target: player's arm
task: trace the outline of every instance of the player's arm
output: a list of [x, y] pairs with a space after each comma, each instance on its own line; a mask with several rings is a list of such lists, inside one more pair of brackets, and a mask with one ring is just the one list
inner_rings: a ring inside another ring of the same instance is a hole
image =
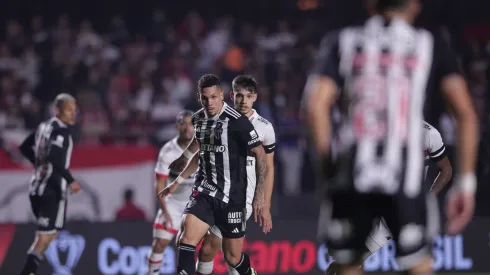
[[50, 148], [48, 158], [49, 161], [52, 165], [54, 170], [59, 174], [70, 184], [74, 183], [75, 181], [69, 169], [65, 167], [66, 161], [67, 158], [72, 157], [67, 155], [71, 153], [68, 149], [70, 137], [67, 128], [60, 128], [52, 131], [50, 138]]
[[193, 173], [195, 173], [198, 167], [199, 159], [199, 154], [195, 153], [185, 167], [171, 184], [164, 188], [157, 189], [157, 197], [158, 195], [160, 197], [160, 201], [162, 201], [163, 197], [175, 191], [180, 183], [181, 183], [186, 179], [190, 177]]
[[452, 167], [450, 163], [446, 153], [446, 149], [441, 136], [439, 132], [433, 128], [428, 132], [428, 147], [429, 159], [437, 165], [439, 173], [431, 188], [432, 192], [437, 195], [446, 185], [450, 180], [452, 176]]
[[332, 128], [331, 119], [331, 111], [337, 99], [338, 92], [338, 88], [343, 80], [340, 75], [339, 68], [340, 56], [338, 42], [338, 33], [333, 33], [326, 36], [322, 41], [317, 55], [316, 62], [312, 72], [308, 78], [305, 90], [303, 102], [304, 112], [308, 131], [316, 152], [324, 159], [328, 158]]
[[447, 44], [441, 41], [440, 46], [437, 50], [440, 54], [439, 62], [437, 67], [441, 86], [442, 93], [450, 105], [457, 123], [458, 167], [459, 178], [457, 182], [463, 185], [461, 187], [471, 192], [476, 192], [476, 181], [475, 172], [477, 151], [479, 131], [478, 119], [471, 100], [467, 84], [460, 72], [455, 56], [452, 52]]
[[19, 147], [19, 149], [22, 155], [26, 158], [34, 165], [35, 165], [35, 153], [33, 149], [33, 148], [35, 144], [35, 132], [33, 133], [31, 133], [22, 143]]
[[[265, 180], [264, 192], [265, 200], [265, 207], [270, 210], [272, 197], [274, 182], [274, 163], [275, 141], [275, 133], [271, 124], [265, 136], [263, 145], [265, 154], [265, 160], [267, 168], [267, 174]], [[257, 164], [257, 170], [260, 170], [260, 166], [259, 168]]]
[[450, 180], [452, 176], [452, 166], [447, 156], [444, 156], [443, 158], [435, 162], [439, 170], [439, 173], [431, 189], [432, 192], [437, 195], [447, 184]]
[[194, 136], [192, 140], [184, 151], [181, 156], [172, 162], [169, 167], [171, 170], [180, 172], [184, 169], [189, 160], [191, 160], [195, 154], [199, 149], [199, 143], [196, 137]]
[[[267, 200], [266, 197], [266, 179], [267, 181], [269, 171], [266, 158], [267, 160], [266, 154], [263, 147], [259, 145], [251, 149], [256, 159], [257, 171], [258, 172], [257, 177], [256, 192], [254, 202], [256, 206], [254, 210], [258, 212], [259, 215], [264, 208], [271, 207], [266, 205]], [[272, 183], [270, 183], [270, 187], [272, 187]], [[270, 204], [270, 198], [269, 201]]]

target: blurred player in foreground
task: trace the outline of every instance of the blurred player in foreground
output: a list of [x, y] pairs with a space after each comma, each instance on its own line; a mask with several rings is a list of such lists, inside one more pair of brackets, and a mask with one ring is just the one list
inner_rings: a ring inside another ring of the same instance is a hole
[[478, 125], [465, 80], [460, 73], [456, 58], [446, 43], [424, 30], [416, 29], [411, 25], [421, 8], [418, 0], [376, 0], [375, 8], [380, 15], [369, 18], [363, 26], [355, 28], [346, 28], [326, 36], [321, 43], [315, 67], [308, 80], [305, 97], [308, 127], [317, 153], [327, 162], [330, 158], [331, 125], [330, 110], [338, 99], [344, 119], [339, 131], [338, 154], [334, 162], [335, 174], [328, 183], [328, 200], [331, 206], [330, 220], [325, 223], [327, 230], [327, 244], [332, 255], [341, 266], [339, 275], [355, 275], [364, 273], [358, 267], [362, 264], [365, 242], [373, 226], [373, 221], [379, 217], [383, 217], [392, 233], [396, 247], [398, 265], [405, 274], [427, 275], [432, 274], [431, 242], [437, 231], [436, 217], [438, 213], [428, 207], [427, 195], [423, 190], [423, 133], [422, 129], [424, 102], [433, 102], [434, 91], [441, 91], [453, 110], [458, 124], [458, 176], [448, 197], [447, 212], [448, 219], [447, 230], [450, 235], [460, 233], [471, 220], [474, 210], [476, 186], [475, 167]]
[[[258, 134], [260, 140], [264, 147], [266, 155], [266, 161], [268, 172], [265, 181], [265, 206], [261, 216], [255, 215], [255, 222], [259, 221], [263, 229], [264, 233], [268, 233], [272, 228], [272, 218], [270, 212], [272, 194], [274, 179], [274, 162], [275, 136], [274, 128], [271, 123], [259, 115], [252, 107], [257, 98], [258, 85], [255, 79], [250, 76], [241, 75], [236, 77], [232, 83], [232, 91], [230, 96], [234, 102], [235, 109], [247, 117], [251, 122]], [[196, 275], [204, 275], [211, 274], [214, 267], [213, 260], [217, 253], [221, 248], [221, 242], [222, 236], [218, 226], [212, 226], [204, 240], [199, 252]], [[254, 198], [257, 179], [256, 170], [256, 159], [252, 156], [247, 156], [247, 175], [248, 179], [247, 194], [247, 209], [246, 220], [252, 215], [252, 205]], [[233, 268], [229, 267], [229, 274], [239, 274]]]
[[[426, 175], [429, 167], [429, 162], [433, 162], [439, 170], [439, 174], [429, 190], [435, 195], [436, 195], [444, 188], [451, 178], [452, 174], [452, 167], [446, 153], [446, 149], [439, 131], [431, 125], [426, 122], [423, 123], [424, 137], [425, 175]], [[364, 255], [364, 259], [366, 259], [387, 244], [392, 237], [384, 219], [380, 219], [366, 241], [366, 246]], [[339, 271], [339, 266], [336, 262], [332, 262], [326, 271], [325, 275], [336, 275]], [[434, 199], [430, 199], [431, 203], [438, 203]], [[327, 211], [329, 209], [321, 209]], [[324, 213], [321, 213], [321, 218]]]
[[[178, 259], [177, 274], [190, 275], [195, 273], [195, 251], [196, 247], [211, 227], [217, 226], [222, 234], [222, 247], [227, 264], [242, 275], [256, 274], [255, 270], [251, 268], [249, 256], [242, 252], [243, 240], [246, 231], [247, 199], [247, 156], [252, 152], [257, 162], [257, 181], [255, 198], [253, 207], [256, 216], [262, 216], [265, 209], [265, 181], [267, 174], [266, 154], [257, 133], [249, 119], [225, 103], [220, 81], [215, 75], [206, 74], [198, 82], [199, 98], [203, 108], [194, 114], [192, 118], [195, 134], [193, 139], [184, 153], [172, 163], [170, 167], [179, 167], [193, 157], [197, 151], [199, 158], [199, 167], [195, 180], [195, 187], [184, 212], [183, 220], [178, 241]], [[184, 170], [177, 179], [160, 193], [163, 197], [173, 192], [183, 180], [192, 172]], [[192, 161], [187, 165], [198, 165]]]
[[[176, 235], [180, 227], [183, 212], [191, 194], [194, 181], [193, 182], [193, 175], [189, 178], [185, 179], [173, 193], [165, 198], [158, 196], [160, 205], [153, 227], [153, 242], [148, 259], [148, 275], [155, 275], [159, 274], [163, 259], [163, 253], [165, 249]], [[178, 158], [184, 151], [192, 139], [194, 131], [191, 119], [193, 114], [191, 111], [181, 111], [176, 118], [176, 127], [179, 133], [178, 136], [166, 143], [161, 149], [158, 156], [158, 160], [155, 168], [156, 184], [156, 195], [161, 190], [165, 188], [167, 184], [172, 182], [178, 177], [179, 173], [168, 168], [172, 161]]]
[[59, 231], [64, 229], [65, 223], [68, 189], [73, 193], [77, 193], [80, 189], [80, 184], [76, 182], [69, 170], [73, 144], [69, 126], [75, 125], [77, 107], [75, 99], [70, 94], [59, 94], [55, 99], [54, 103], [56, 110], [56, 116], [40, 124], [35, 132], [28, 136], [20, 146], [20, 151], [34, 166], [35, 170], [30, 185], [29, 196], [33, 213], [37, 220], [37, 228], [35, 239], [28, 252], [27, 261], [20, 275], [35, 275], [46, 250], [51, 242], [55, 239]]

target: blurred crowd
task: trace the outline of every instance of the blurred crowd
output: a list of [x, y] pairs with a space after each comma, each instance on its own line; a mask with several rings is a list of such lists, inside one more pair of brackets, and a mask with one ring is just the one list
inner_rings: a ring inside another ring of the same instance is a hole
[[181, 24], [167, 24], [163, 11], [155, 11], [151, 25], [146, 33], [130, 33], [122, 16], [115, 16], [105, 32], [95, 30], [88, 19], [76, 24], [66, 15], [60, 16], [56, 25], [46, 26], [41, 16], [33, 17], [28, 27], [14, 21], [8, 21], [3, 38], [0, 42], [0, 131], [26, 129], [34, 129], [40, 121], [53, 111], [49, 104], [57, 93], [66, 92], [75, 95], [79, 104], [79, 126], [77, 137], [79, 143], [100, 144], [130, 142], [161, 144], [175, 135], [174, 120], [176, 113], [184, 108], [194, 110], [199, 108], [196, 96], [196, 81], [204, 73], [210, 72], [218, 75], [222, 80], [225, 91], [229, 91], [231, 80], [238, 74], [246, 73], [255, 76], [261, 85], [256, 106], [260, 114], [275, 123], [282, 141], [295, 144], [298, 136], [298, 108], [306, 73], [311, 63], [315, 50], [314, 44], [298, 45], [298, 37], [302, 33], [291, 30], [285, 20], [270, 28], [248, 24], [235, 25], [232, 17], [222, 17], [212, 21], [206, 21], [196, 12], [189, 12]]

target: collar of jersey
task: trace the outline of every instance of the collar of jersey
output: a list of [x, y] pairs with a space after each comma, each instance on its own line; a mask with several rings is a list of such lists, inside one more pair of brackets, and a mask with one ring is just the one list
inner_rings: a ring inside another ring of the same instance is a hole
[[223, 102], [223, 105], [221, 110], [220, 113], [219, 113], [212, 117], [208, 117], [207, 113], [206, 112], [205, 110], [204, 113], [206, 119], [210, 119], [214, 120], [218, 119], [225, 110], [228, 105], [226, 102]]
[[257, 113], [255, 109], [252, 109], [253, 113], [249, 118], [250, 121], [253, 121], [257, 116], [256, 115]]
[[[392, 18], [390, 25], [386, 28], [390, 31], [393, 31], [397, 36], [401, 36], [404, 38], [409, 38], [413, 37], [414, 33], [414, 28], [404, 20], [400, 18]], [[379, 32], [384, 29], [383, 26], [386, 19], [379, 15], [376, 15], [367, 20], [366, 25], [366, 30], [368, 33], [368, 37], [376, 37]]]

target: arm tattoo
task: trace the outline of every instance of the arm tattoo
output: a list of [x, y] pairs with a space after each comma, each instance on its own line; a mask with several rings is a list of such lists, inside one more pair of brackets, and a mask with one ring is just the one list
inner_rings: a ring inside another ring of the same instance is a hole
[[265, 199], [265, 194], [264, 189], [265, 185], [265, 181], [267, 173], [267, 166], [266, 161], [265, 154], [262, 148], [263, 147], [259, 147], [255, 152], [257, 163], [257, 169], [258, 173], [257, 177], [256, 194], [257, 203], [262, 206], [264, 205]]

